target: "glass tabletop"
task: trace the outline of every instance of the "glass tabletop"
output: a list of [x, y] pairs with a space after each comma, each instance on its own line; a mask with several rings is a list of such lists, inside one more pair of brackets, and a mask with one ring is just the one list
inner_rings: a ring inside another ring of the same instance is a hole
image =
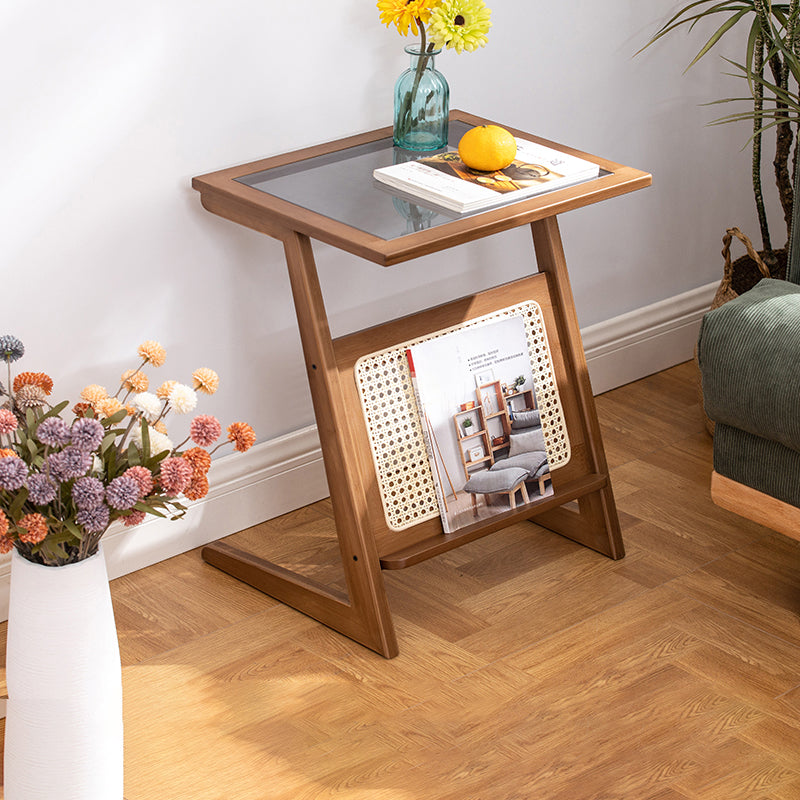
[[[237, 178], [239, 182], [383, 239], [392, 239], [417, 231], [437, 226], [464, 216], [426, 206], [404, 199], [372, 177], [374, 169], [431, 154], [409, 152], [393, 146], [392, 137], [379, 140], [281, 167], [274, 168]], [[463, 134], [470, 126], [454, 119], [449, 125], [449, 144], [455, 147]]]
[[[435, 206], [427, 206], [412, 198], [407, 198], [374, 179], [372, 175], [374, 169], [429, 155], [433, 152], [413, 153], [393, 146], [391, 136], [382, 139], [280, 167], [273, 168], [236, 178], [241, 183], [364, 232], [388, 240], [441, 225], [471, 215], [453, 213]], [[460, 120], [451, 120], [449, 128], [449, 146], [455, 149], [461, 137], [472, 126]]]

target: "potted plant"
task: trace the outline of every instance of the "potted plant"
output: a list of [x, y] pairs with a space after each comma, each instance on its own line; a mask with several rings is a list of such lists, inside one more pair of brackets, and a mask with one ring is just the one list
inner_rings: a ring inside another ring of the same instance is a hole
[[[655, 33], [642, 50], [679, 28], [693, 29], [697, 23], [723, 17], [723, 21], [707, 39], [688, 66], [687, 71], [718, 44], [730, 31], [750, 23], [744, 56], [740, 61], [726, 59], [739, 75], [747, 80], [751, 92], [747, 97], [719, 99], [716, 103], [747, 101], [750, 107], [747, 111], [731, 114], [715, 120], [712, 125], [747, 120], [752, 122], [752, 184], [762, 246], [758, 254], [774, 277], [784, 277], [786, 266], [786, 244], [775, 245], [766, 212], [762, 180], [762, 164], [765, 133], [773, 133], [775, 144], [773, 165], [775, 184], [783, 213], [787, 242], [791, 234], [793, 202], [793, 182], [789, 159], [797, 157], [797, 145], [786, 100], [792, 83], [798, 77], [791, 64], [797, 41], [800, 0], [791, 0], [787, 3], [772, 3], [768, 0], [732, 0], [726, 3], [715, 0], [695, 0], [680, 9]], [[749, 254], [734, 262], [731, 278], [735, 295], [753, 286], [763, 276]]]
[[[201, 500], [209, 491], [207, 474], [223, 428], [216, 418], [202, 413], [192, 417], [187, 440], [175, 446], [167, 434], [166, 417], [193, 413], [199, 394], [214, 394], [218, 385], [218, 374], [206, 367], [194, 371], [191, 386], [168, 379], [153, 393], [144, 370], [161, 366], [167, 355], [158, 342], [146, 341], [138, 349], [139, 365], [121, 375], [119, 390], [112, 397], [97, 383], [83, 388], [80, 401], [71, 408], [67, 400], [51, 404], [53, 381], [46, 373], [21, 371], [12, 378], [11, 365], [24, 355], [24, 344], [12, 335], [1, 335], [0, 362], [8, 367], [0, 385], [0, 553], [12, 553], [6, 670], [8, 692], [3, 780], [7, 797], [79, 797], [83, 800], [123, 800], [123, 757], [121, 665], [102, 540], [113, 523], [129, 527], [141, 524], [148, 515], [177, 519], [186, 512], [185, 500]], [[239, 453], [250, 449], [256, 438], [251, 426], [237, 421], [227, 428], [227, 440]]]
[[464, 434], [466, 436], [470, 434], [470, 430], [473, 426], [473, 422], [471, 418], [467, 417], [462, 423]]

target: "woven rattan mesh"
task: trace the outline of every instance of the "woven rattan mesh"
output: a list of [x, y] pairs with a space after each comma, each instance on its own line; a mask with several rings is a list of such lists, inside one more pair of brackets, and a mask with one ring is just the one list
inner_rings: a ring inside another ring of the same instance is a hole
[[513, 315], [524, 317], [537, 400], [550, 467], [554, 469], [567, 463], [570, 457], [570, 446], [561, 404], [555, 381], [548, 342], [539, 304], [528, 301], [417, 340], [405, 342], [388, 349], [362, 357], [355, 365], [355, 372], [387, 525], [392, 530], [402, 530], [439, 515], [432, 473], [426, 449], [405, 353], [408, 347], [437, 337], [458, 329]]

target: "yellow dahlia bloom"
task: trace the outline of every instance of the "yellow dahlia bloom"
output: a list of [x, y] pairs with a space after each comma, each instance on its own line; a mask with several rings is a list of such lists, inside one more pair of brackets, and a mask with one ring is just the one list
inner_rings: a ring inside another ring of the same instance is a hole
[[156, 341], [148, 340], [141, 344], [138, 349], [138, 354], [147, 362], [151, 364], [155, 367], [160, 367], [166, 361], [166, 352], [162, 345]]
[[491, 26], [490, 18], [491, 12], [482, 0], [442, 0], [430, 14], [429, 35], [438, 48], [454, 48], [459, 54], [465, 50], [472, 51], [487, 44], [487, 32]]
[[418, 21], [427, 23], [433, 7], [439, 0], [378, 0], [377, 7], [380, 12], [380, 20], [388, 26], [393, 23], [401, 35], [408, 36], [409, 27], [414, 35], [419, 35]]
[[219, 378], [216, 372], [208, 368], [199, 368], [193, 372], [193, 388], [197, 391], [211, 395], [217, 391], [219, 384]]

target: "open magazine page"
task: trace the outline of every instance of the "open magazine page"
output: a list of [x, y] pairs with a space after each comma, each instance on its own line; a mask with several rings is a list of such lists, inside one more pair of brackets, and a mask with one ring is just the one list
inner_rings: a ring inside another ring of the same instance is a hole
[[547, 452], [536, 402], [526, 334], [522, 317], [512, 316], [503, 319], [449, 333], [409, 348], [409, 361], [445, 533], [450, 532], [522, 506], [533, 504], [552, 494]]

